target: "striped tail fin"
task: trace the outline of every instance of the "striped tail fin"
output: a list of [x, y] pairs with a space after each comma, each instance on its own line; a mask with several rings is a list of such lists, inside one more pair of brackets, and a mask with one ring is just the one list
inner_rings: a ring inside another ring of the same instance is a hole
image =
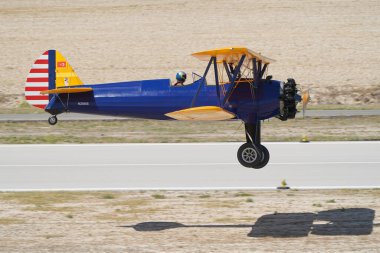
[[51, 90], [56, 88], [74, 86], [83, 84], [73, 69], [61, 53], [56, 50], [48, 50], [41, 55], [34, 63], [27, 77], [25, 85], [25, 97], [27, 102], [32, 105], [39, 108], [44, 109], [47, 105], [52, 97], [52, 95], [45, 94], [41, 94], [41, 91]]

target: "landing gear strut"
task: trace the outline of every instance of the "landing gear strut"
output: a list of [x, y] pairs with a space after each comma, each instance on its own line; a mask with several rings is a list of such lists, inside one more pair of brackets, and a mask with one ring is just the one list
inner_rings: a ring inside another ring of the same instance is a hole
[[246, 137], [247, 143], [243, 144], [239, 149], [237, 155], [240, 164], [246, 167], [257, 169], [263, 168], [268, 162], [270, 157], [269, 152], [265, 146], [261, 145], [261, 124], [259, 120], [256, 124], [246, 123], [245, 124]]
[[58, 121], [57, 117], [55, 116], [57, 115], [53, 115], [49, 117], [48, 122], [50, 125], [55, 125]]

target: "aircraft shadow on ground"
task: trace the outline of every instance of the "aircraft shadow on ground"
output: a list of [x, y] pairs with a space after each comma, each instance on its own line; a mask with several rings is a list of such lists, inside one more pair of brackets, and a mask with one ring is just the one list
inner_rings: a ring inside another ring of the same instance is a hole
[[178, 222], [145, 222], [123, 227], [128, 227], [143, 232], [161, 231], [169, 229], [184, 228], [252, 228], [247, 236], [252, 237], [301, 237], [308, 236], [310, 233], [316, 235], [328, 235], [332, 236], [345, 235], [368, 235], [372, 233], [375, 214], [374, 209], [362, 208], [352, 208], [348, 209], [336, 209], [324, 211], [316, 213], [307, 212], [303, 213], [281, 213], [269, 214], [261, 216], [253, 225], [249, 224], [233, 224], [229, 225], [213, 224], [186, 225]]

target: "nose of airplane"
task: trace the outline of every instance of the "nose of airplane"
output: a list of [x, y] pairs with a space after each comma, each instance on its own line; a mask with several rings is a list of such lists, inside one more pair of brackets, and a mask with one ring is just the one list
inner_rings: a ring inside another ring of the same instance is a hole
[[288, 77], [287, 82], [281, 82], [280, 99], [280, 113], [279, 118], [284, 121], [288, 119], [294, 119], [297, 112], [296, 105], [302, 100], [301, 96], [298, 93], [297, 85], [294, 79]]

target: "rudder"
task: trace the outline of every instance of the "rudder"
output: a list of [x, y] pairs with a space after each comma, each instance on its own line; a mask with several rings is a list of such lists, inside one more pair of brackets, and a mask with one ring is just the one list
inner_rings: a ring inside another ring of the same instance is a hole
[[39, 56], [32, 66], [26, 80], [25, 87], [25, 98], [28, 103], [36, 107], [43, 109], [45, 108], [49, 101], [49, 96], [40, 94], [41, 91], [50, 89], [49, 88], [49, 51], [44, 52], [40, 57]]
[[34, 63], [27, 77], [25, 85], [25, 98], [28, 103], [38, 108], [45, 109], [53, 95], [41, 94], [41, 91], [50, 90], [57, 88], [79, 85], [83, 84], [73, 69], [61, 53], [56, 50], [48, 50], [41, 55]]

